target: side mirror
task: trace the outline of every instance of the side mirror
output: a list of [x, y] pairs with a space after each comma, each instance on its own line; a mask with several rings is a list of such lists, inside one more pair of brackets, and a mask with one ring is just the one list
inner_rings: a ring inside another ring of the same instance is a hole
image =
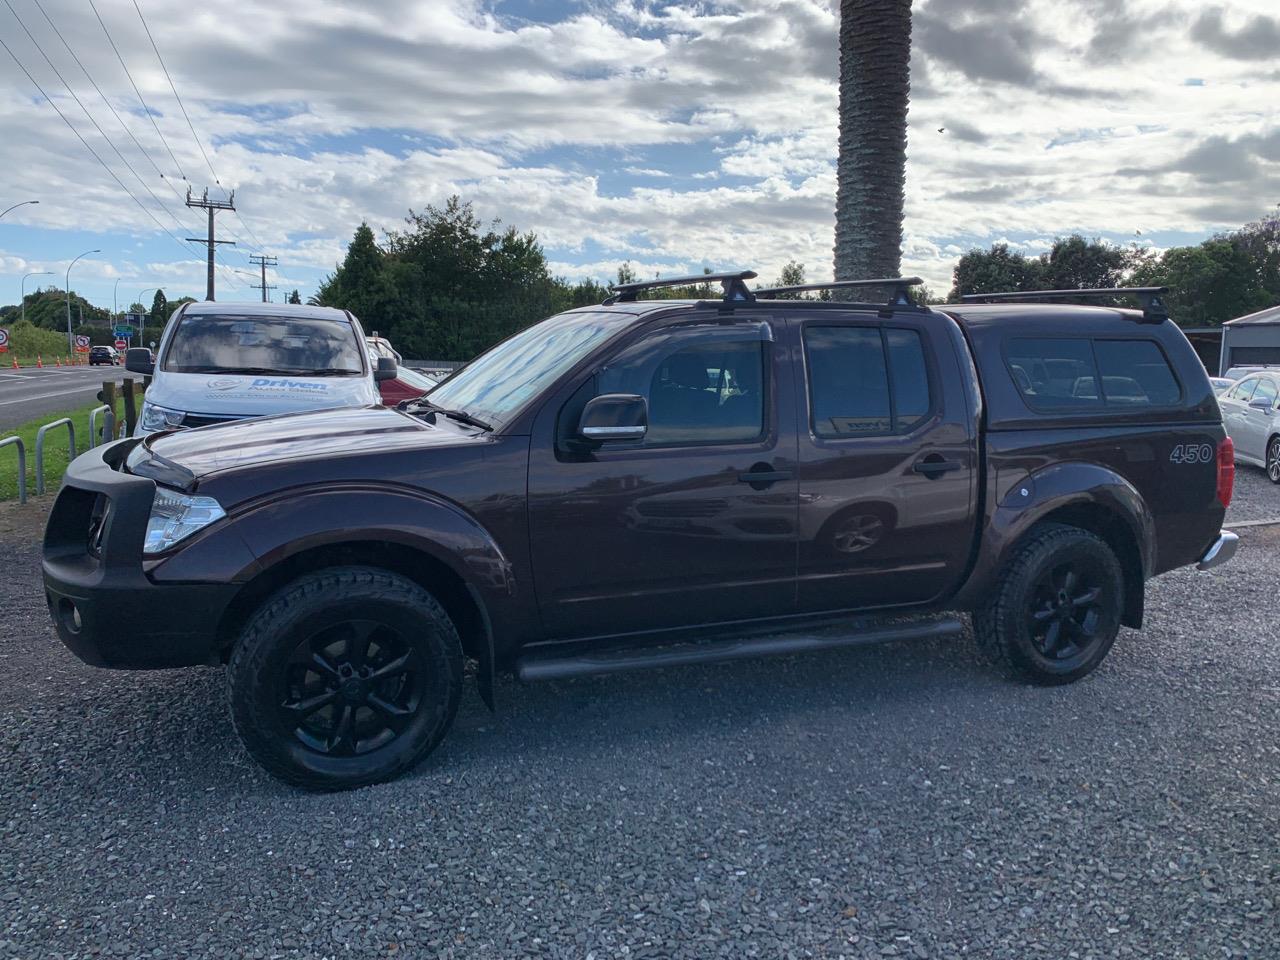
[[643, 396], [628, 394], [604, 394], [591, 399], [583, 409], [579, 422], [579, 433], [584, 439], [597, 442], [604, 441], [635, 440], [643, 439], [647, 431], [647, 402]]
[[125, 366], [128, 371], [146, 375], [151, 375], [154, 371], [154, 363], [151, 352], [147, 347], [134, 347], [127, 350], [125, 360]]
[[1273, 405], [1274, 399], [1258, 398], [1250, 401], [1249, 406], [1258, 409], [1268, 412], [1270, 411]]
[[386, 357], [379, 357], [374, 371], [374, 378], [376, 382], [389, 381], [397, 378], [398, 370], [396, 361], [392, 358]]

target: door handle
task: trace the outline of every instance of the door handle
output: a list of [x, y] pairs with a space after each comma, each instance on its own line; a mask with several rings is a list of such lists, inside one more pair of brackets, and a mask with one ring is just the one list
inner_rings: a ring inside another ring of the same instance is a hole
[[936, 477], [944, 473], [957, 471], [962, 469], [964, 465], [960, 461], [940, 459], [923, 459], [916, 462], [913, 466], [913, 471], [931, 477]]
[[770, 470], [754, 471], [741, 472], [738, 476], [739, 482], [747, 483], [753, 485], [767, 485], [775, 482], [789, 480], [793, 477], [792, 471], [774, 471]]

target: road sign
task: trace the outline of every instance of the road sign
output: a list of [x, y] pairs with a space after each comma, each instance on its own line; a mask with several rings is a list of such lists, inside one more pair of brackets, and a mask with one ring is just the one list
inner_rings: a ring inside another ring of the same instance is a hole
[[77, 352], [87, 352], [90, 347], [90, 337], [86, 336], [76, 336], [75, 341], [75, 347]]
[[118, 338], [128, 338], [134, 336], [136, 331], [133, 326], [126, 324], [116, 324], [113, 329], [114, 336]]
[[9, 337], [8, 330], [0, 327], [0, 353], [6, 352], [8, 348], [8, 341]]
[[141, 328], [143, 325], [146, 317], [146, 313], [127, 313], [125, 316], [125, 322], [132, 325], [132, 326]]
[[127, 348], [127, 341], [123, 339], [117, 339], [115, 342], [115, 346], [117, 350], [123, 350]]

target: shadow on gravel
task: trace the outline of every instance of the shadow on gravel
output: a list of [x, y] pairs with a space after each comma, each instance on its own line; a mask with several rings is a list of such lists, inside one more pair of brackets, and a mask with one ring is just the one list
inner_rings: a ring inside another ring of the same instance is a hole
[[[483, 707], [470, 680], [455, 727], [445, 743], [408, 778], [502, 773], [517, 759], [534, 752], [578, 761], [623, 756], [640, 747], [676, 751], [727, 731], [754, 730], [763, 740], [800, 736], [829, 729], [832, 711], [844, 721], [873, 716], [876, 727], [892, 726], [896, 714], [919, 714], [941, 702], [984, 701], [998, 690], [1017, 689], [978, 662], [970, 642], [919, 642], [837, 650], [817, 654], [524, 685], [505, 679], [498, 684], [496, 716]], [[204, 669], [146, 672], [93, 672], [90, 682], [58, 684], [56, 707], [44, 699], [41, 737], [19, 746], [36, 791], [55, 771], [38, 765], [56, 764], [57, 790], [90, 796], [108, 782], [117, 795], [131, 787], [144, 792], [167, 786], [180, 794], [224, 790], [231, 781], [242, 781], [234, 791], [295, 793], [264, 776], [240, 745], [226, 710], [223, 669]]]

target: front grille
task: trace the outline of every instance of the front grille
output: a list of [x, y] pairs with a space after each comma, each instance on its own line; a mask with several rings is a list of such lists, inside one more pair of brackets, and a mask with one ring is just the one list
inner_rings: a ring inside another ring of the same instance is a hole
[[182, 426], [191, 428], [195, 428], [229, 422], [240, 419], [242, 417], [192, 414], [185, 414], [182, 421]]

